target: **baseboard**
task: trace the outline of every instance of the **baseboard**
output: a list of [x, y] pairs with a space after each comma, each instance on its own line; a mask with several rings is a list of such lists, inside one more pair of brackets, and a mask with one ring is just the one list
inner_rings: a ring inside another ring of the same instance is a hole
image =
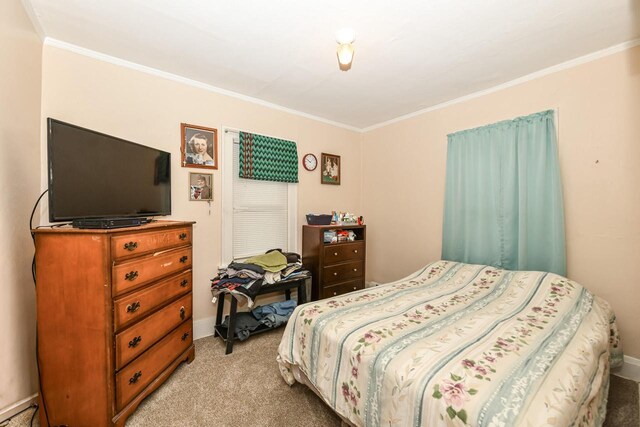
[[194, 321], [193, 328], [193, 336], [194, 340], [202, 338], [213, 335], [215, 322], [215, 317], [211, 317], [207, 318], [201, 319]]
[[18, 402], [0, 410], [0, 423], [5, 421], [13, 417], [23, 411], [37, 402], [38, 393], [36, 393]]
[[631, 364], [629, 365], [634, 365], [640, 367], [640, 359], [624, 355], [624, 363]]
[[612, 371], [612, 374], [640, 383], [640, 359], [624, 355], [624, 364], [619, 368]]

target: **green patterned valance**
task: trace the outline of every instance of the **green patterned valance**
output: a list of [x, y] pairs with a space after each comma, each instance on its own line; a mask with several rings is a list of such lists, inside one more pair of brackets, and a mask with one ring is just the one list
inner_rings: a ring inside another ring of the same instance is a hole
[[284, 182], [298, 182], [298, 160], [296, 142], [244, 132], [239, 132], [239, 178]]

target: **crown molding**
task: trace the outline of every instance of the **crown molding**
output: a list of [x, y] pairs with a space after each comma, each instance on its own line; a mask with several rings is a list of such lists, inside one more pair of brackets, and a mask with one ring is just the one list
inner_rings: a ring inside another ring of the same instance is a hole
[[29, 0], [21, 0], [22, 6], [30, 20], [36, 33], [40, 39], [43, 43], [46, 38], [46, 34], [44, 30], [36, 12]]
[[[234, 98], [269, 108], [359, 133], [365, 133], [424, 114], [474, 99], [552, 74], [609, 56], [635, 47], [640, 45], [640, 38], [623, 43], [589, 54], [564, 62], [490, 88], [479, 91], [416, 111], [402, 116], [362, 128], [345, 124], [262, 100], [174, 74], [108, 55], [49, 37], [45, 37], [44, 44], [50, 46], [69, 51], [95, 59], [149, 74], [187, 85]], [[28, 11], [33, 20], [32, 12]]]
[[635, 47], [640, 45], [640, 38], [623, 43], [589, 54], [555, 65], [510, 81], [490, 88], [479, 91], [448, 101], [432, 106], [386, 121], [363, 128], [360, 131], [364, 133], [415, 117], [420, 115], [474, 99], [518, 85], [548, 75], [609, 56]]
[[47, 36], [44, 41], [45, 45], [65, 50], [94, 59], [120, 66], [190, 86], [241, 100], [269, 108], [348, 130], [359, 133], [363, 131], [359, 128], [289, 108], [260, 99], [252, 97], [228, 90], [181, 76], [136, 63], [79, 46], [56, 39]]

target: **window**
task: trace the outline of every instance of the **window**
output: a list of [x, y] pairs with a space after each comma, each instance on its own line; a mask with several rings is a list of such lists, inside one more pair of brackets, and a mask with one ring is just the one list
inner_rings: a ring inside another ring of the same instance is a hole
[[245, 179], [239, 178], [239, 140], [237, 131], [230, 129], [223, 129], [222, 160], [223, 189], [222, 200], [222, 263], [227, 264], [234, 260], [239, 260], [263, 253], [270, 249], [277, 248], [287, 251], [297, 252], [297, 185], [288, 183]]

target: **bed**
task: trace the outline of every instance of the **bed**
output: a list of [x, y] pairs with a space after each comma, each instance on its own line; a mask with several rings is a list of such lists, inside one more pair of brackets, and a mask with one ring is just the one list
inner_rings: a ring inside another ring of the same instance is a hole
[[610, 356], [620, 357], [615, 319], [608, 303], [573, 281], [551, 273], [503, 270], [487, 266], [438, 261], [399, 281], [299, 306], [289, 320], [278, 351], [278, 364], [283, 378], [290, 385], [297, 381], [308, 385], [349, 424], [357, 426], [584, 426], [601, 425], [604, 420], [609, 380]]

